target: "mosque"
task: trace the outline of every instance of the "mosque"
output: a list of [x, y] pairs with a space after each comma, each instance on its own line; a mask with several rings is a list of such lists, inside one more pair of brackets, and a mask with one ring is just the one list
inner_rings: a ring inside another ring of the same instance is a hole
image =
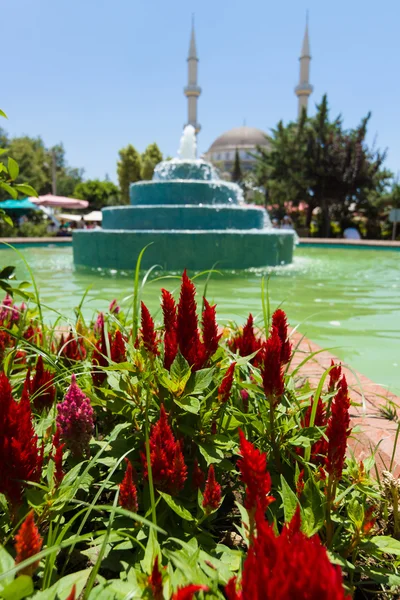
[[[256, 150], [256, 146], [263, 146], [268, 149], [269, 145], [267, 134], [256, 127], [243, 126], [231, 129], [216, 138], [204, 155], [205, 160], [216, 164], [224, 174], [230, 174], [233, 168], [236, 150], [238, 150], [242, 171], [249, 171], [254, 167], [255, 159], [252, 155]], [[201, 90], [198, 84], [198, 58], [196, 46], [194, 22], [192, 26], [188, 58], [188, 82], [184, 90], [188, 105], [188, 119], [186, 124], [192, 124], [198, 134], [201, 128], [198, 121], [197, 112], [197, 105]], [[303, 108], [307, 110], [308, 99], [314, 89], [309, 82], [310, 64], [311, 58], [309, 44], [308, 22], [307, 21], [304, 35], [300, 59], [300, 71], [299, 82], [294, 91], [298, 99], [298, 114], [300, 115]]]

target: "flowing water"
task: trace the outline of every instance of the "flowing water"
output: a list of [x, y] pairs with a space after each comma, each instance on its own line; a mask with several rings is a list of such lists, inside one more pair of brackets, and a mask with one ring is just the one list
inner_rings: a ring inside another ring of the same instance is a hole
[[[400, 252], [385, 250], [298, 247], [292, 265], [269, 270], [271, 307], [276, 308], [281, 302], [292, 326], [298, 325], [301, 332], [321, 346], [328, 349], [372, 380], [400, 394]], [[70, 317], [86, 289], [90, 287], [84, 306], [84, 314], [89, 317], [97, 310], [105, 310], [110, 300], [116, 298], [121, 301], [132, 293], [133, 274], [80, 272], [74, 270], [71, 247], [42, 247], [25, 248], [21, 251], [35, 274], [43, 303]], [[216, 302], [219, 323], [232, 320], [242, 324], [250, 311], [261, 318], [260, 294], [262, 271], [216, 274], [212, 276], [207, 293], [208, 299]], [[150, 282], [145, 285], [143, 299], [154, 312], [159, 304], [159, 291], [162, 286], [172, 290], [180, 284], [176, 278]], [[18, 279], [29, 279], [29, 274], [22, 260], [11, 249], [0, 250], [0, 266], [11, 264], [16, 265]], [[55, 320], [56, 314], [46, 309], [46, 319]], [[204, 277], [197, 280], [200, 294], [205, 281]], [[126, 307], [130, 300], [125, 300]]]

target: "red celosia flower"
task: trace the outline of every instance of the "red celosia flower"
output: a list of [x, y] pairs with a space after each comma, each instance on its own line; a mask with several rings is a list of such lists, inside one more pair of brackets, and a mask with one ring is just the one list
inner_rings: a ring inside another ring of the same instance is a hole
[[265, 453], [261, 453], [251, 442], [246, 439], [243, 431], [239, 429], [240, 447], [240, 453], [242, 458], [238, 460], [238, 466], [241, 472], [241, 480], [246, 484], [246, 495], [244, 505], [248, 511], [254, 511], [258, 504], [264, 512], [270, 503], [274, 501], [274, 498], [268, 495], [271, 489], [271, 478], [267, 468], [267, 462]]
[[92, 359], [92, 369], [91, 373], [93, 384], [97, 387], [101, 387], [107, 378], [107, 372], [102, 370], [101, 367], [107, 367], [108, 365], [107, 354], [106, 356], [107, 350], [102, 340], [100, 340], [95, 344], [95, 348], [93, 352]]
[[153, 596], [153, 600], [163, 600], [164, 596], [163, 595], [162, 574], [159, 568], [159, 559], [157, 555], [154, 563], [151, 575], [148, 579], [149, 585], [151, 589]]
[[350, 596], [345, 597], [340, 567], [332, 565], [329, 560], [326, 550], [322, 545], [317, 535], [308, 539], [300, 530], [299, 510], [295, 515], [291, 524], [285, 526], [279, 536], [275, 535], [273, 527], [265, 520], [263, 511], [258, 510], [256, 516], [257, 536], [253, 538], [244, 566], [241, 585], [241, 589], [237, 592], [235, 577], [230, 581], [225, 589], [228, 600], [350, 600]]
[[39, 354], [36, 365], [36, 370], [31, 382], [30, 383], [30, 391], [33, 397], [32, 399], [35, 408], [41, 413], [44, 409], [49, 409], [53, 405], [55, 398], [56, 390], [53, 384], [54, 380], [54, 375], [50, 372], [44, 369], [43, 360], [42, 356]]
[[178, 350], [176, 314], [176, 307], [174, 299], [171, 293], [164, 289], [162, 289], [162, 308], [164, 319], [164, 328], [165, 332], [164, 337], [164, 366], [167, 370], [170, 368], [177, 354]]
[[58, 352], [63, 358], [65, 363], [69, 365], [77, 361], [83, 361], [86, 357], [86, 350], [84, 344], [83, 339], [79, 337], [80, 338], [75, 339], [71, 331], [68, 336], [66, 340], [64, 340], [64, 336], [61, 335], [59, 347]]
[[299, 474], [296, 484], [296, 492], [298, 497], [300, 497], [303, 492], [304, 488], [304, 469], [302, 469]]
[[[239, 352], [240, 356], [248, 356], [262, 349], [263, 343], [261, 339], [256, 337], [254, 331], [254, 322], [253, 317], [250, 313], [247, 321], [241, 333], [237, 333], [234, 338], [228, 341], [228, 345], [232, 352]], [[250, 362], [255, 366], [259, 366], [262, 352], [259, 352]]]
[[135, 485], [133, 481], [133, 468], [131, 462], [125, 457], [126, 465], [127, 465], [125, 474], [123, 479], [119, 487], [119, 504], [124, 508], [133, 512], [137, 512], [138, 508], [137, 495], [137, 490]]
[[284, 381], [282, 364], [281, 360], [282, 344], [277, 328], [272, 328], [271, 334], [265, 343], [263, 350], [263, 363], [261, 371], [263, 382], [263, 386], [265, 394], [269, 400], [274, 405], [278, 404], [284, 391]]
[[204, 353], [200, 342], [198, 328], [198, 320], [196, 310], [196, 305], [195, 296], [196, 290], [195, 286], [188, 276], [185, 270], [182, 276], [182, 280], [177, 317], [177, 333], [179, 349], [181, 353], [187, 361], [195, 370], [201, 368]]
[[374, 517], [373, 514], [376, 508], [375, 506], [369, 506], [365, 512], [363, 525], [362, 528], [362, 532], [364, 535], [368, 535], [370, 533], [376, 522], [377, 517]]
[[111, 360], [116, 363], [126, 362], [126, 354], [125, 343], [121, 333], [118, 329], [115, 333], [114, 338], [111, 343], [110, 351], [111, 355]]
[[55, 451], [53, 458], [55, 465], [54, 475], [54, 479], [56, 487], [60, 485], [64, 477], [65, 473], [64, 473], [62, 464], [63, 460], [63, 451], [65, 444], [60, 444], [60, 431], [57, 427], [56, 433], [53, 437], [53, 447]]
[[[34, 516], [33, 511], [30, 511], [21, 526], [15, 538], [16, 560], [14, 561], [18, 564], [38, 554], [41, 550], [43, 541], [40, 535], [37, 527], [34, 521]], [[20, 575], [24, 574], [31, 576], [39, 565], [39, 561], [35, 561], [28, 566], [22, 569], [17, 573]]]
[[197, 458], [194, 461], [193, 471], [192, 478], [193, 486], [197, 489], [201, 488], [204, 484], [205, 476], [203, 472], [199, 466]]
[[282, 364], [286, 364], [290, 361], [292, 349], [292, 346], [288, 338], [288, 329], [287, 318], [285, 312], [281, 309], [277, 309], [274, 313], [272, 317], [272, 328], [276, 328], [282, 344], [281, 351], [281, 360]]
[[205, 297], [204, 299], [204, 310], [202, 316], [202, 322], [203, 340], [206, 360], [213, 356], [218, 348], [218, 344], [222, 334], [218, 334], [218, 326], [216, 320], [216, 306], [211, 306]]
[[173, 593], [172, 600], [192, 600], [195, 593], [199, 591], [208, 591], [208, 587], [204, 585], [189, 584], [183, 587], [178, 588], [177, 592]]
[[70, 593], [66, 599], [67, 600], [76, 600], [76, 585], [74, 584], [72, 588]]
[[329, 373], [329, 381], [328, 390], [329, 392], [333, 392], [335, 390], [336, 386], [339, 381], [340, 380], [342, 371], [341, 364], [335, 365], [335, 364], [332, 358], [331, 361], [331, 369]]
[[141, 328], [140, 330], [142, 338], [143, 343], [146, 350], [155, 356], [159, 354], [158, 345], [157, 335], [155, 331], [154, 323], [149, 311], [143, 302], [141, 302]]
[[43, 446], [38, 449], [38, 438], [34, 430], [27, 383], [25, 384], [21, 400], [18, 404], [13, 398], [10, 384], [5, 374], [1, 372], [0, 377], [0, 454], [2, 466], [2, 475], [0, 479], [0, 492], [4, 494], [14, 507], [21, 503], [23, 490], [25, 486], [24, 481], [31, 481], [38, 482], [40, 478], [43, 459]]
[[339, 384], [337, 392], [332, 403], [331, 412], [326, 433], [328, 440], [328, 450], [326, 462], [326, 469], [328, 473], [336, 479], [340, 479], [343, 469], [347, 445], [347, 439], [351, 431], [349, 427], [350, 423], [349, 409], [350, 405], [347, 384], [345, 376], [343, 376]]
[[[310, 459], [315, 464], [324, 464], [328, 446], [327, 440], [321, 434], [321, 438], [312, 445]], [[325, 406], [320, 396], [317, 405], [314, 423], [314, 427], [326, 427], [327, 421]], [[301, 423], [303, 427], [310, 427], [310, 422], [311, 414], [314, 402], [313, 396], [311, 397], [309, 406]]]
[[202, 505], [205, 512], [207, 514], [218, 508], [221, 502], [221, 488], [220, 484], [216, 481], [214, 468], [212, 464], [208, 471], [208, 475], [204, 492], [203, 500]]
[[[171, 494], [175, 494], [183, 488], [187, 475], [187, 468], [185, 464], [181, 446], [175, 439], [168, 422], [164, 407], [165, 406], [161, 405], [159, 421], [152, 427], [149, 443], [150, 447], [151, 464], [153, 481], [158, 488]], [[142, 453], [142, 459], [144, 466], [144, 476], [148, 478], [148, 470], [146, 457], [145, 453]]]
[[4, 359], [5, 354], [8, 348], [12, 347], [13, 343], [11, 338], [9, 334], [5, 331], [4, 330], [0, 330], [0, 361], [1, 363]]
[[234, 371], [236, 364], [236, 362], [231, 363], [226, 372], [218, 389], [218, 400], [223, 403], [227, 402], [230, 396], [232, 385], [233, 385]]

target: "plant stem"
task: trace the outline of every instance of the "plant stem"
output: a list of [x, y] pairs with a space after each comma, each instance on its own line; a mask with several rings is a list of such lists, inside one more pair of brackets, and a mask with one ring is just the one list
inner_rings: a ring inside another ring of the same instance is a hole
[[397, 487], [396, 486], [393, 490], [392, 494], [393, 500], [393, 507], [394, 529], [394, 538], [398, 539], [399, 537], [400, 530], [399, 513], [399, 496]]
[[[150, 390], [148, 386], [146, 396], [145, 419], [145, 443], [147, 466], [149, 487], [152, 512], [152, 518], [154, 525], [157, 525], [156, 509], [154, 489], [152, 473], [151, 458], [150, 448], [149, 441], [149, 429], [148, 410], [150, 394]], [[157, 533], [155, 530], [155, 534], [157, 537]]]
[[279, 446], [276, 439], [275, 416], [275, 408], [273, 402], [273, 398], [271, 397], [269, 398], [270, 414], [270, 427], [271, 445], [273, 450], [275, 461], [277, 471], [280, 473], [282, 472], [282, 468], [280, 454]]
[[330, 548], [333, 538], [334, 531], [334, 527], [331, 516], [333, 503], [336, 493], [336, 483], [333, 475], [329, 475], [327, 490], [326, 518], [326, 542], [327, 548]]

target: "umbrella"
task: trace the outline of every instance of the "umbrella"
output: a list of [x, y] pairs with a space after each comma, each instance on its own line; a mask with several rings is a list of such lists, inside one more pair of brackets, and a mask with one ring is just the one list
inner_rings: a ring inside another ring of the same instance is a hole
[[74, 221], [78, 222], [82, 220], [82, 216], [78, 215], [68, 214], [62, 213], [60, 214], [58, 213], [55, 215], [57, 219], [65, 220], [70, 221]]
[[93, 211], [89, 213], [85, 215], [84, 215], [83, 219], [86, 221], [91, 221], [98, 222], [102, 221], [102, 212], [100, 211]]
[[81, 200], [65, 197], [52, 195], [51, 193], [46, 195], [40, 196], [37, 198], [29, 198], [30, 201], [38, 206], [53, 207], [58, 207], [74, 209], [82, 209], [87, 208], [89, 202], [85, 200]]
[[8, 199], [0, 202], [0, 209], [14, 211], [19, 211], [38, 210], [37, 206], [31, 202], [28, 198], [24, 198], [20, 200], [12, 199]]

